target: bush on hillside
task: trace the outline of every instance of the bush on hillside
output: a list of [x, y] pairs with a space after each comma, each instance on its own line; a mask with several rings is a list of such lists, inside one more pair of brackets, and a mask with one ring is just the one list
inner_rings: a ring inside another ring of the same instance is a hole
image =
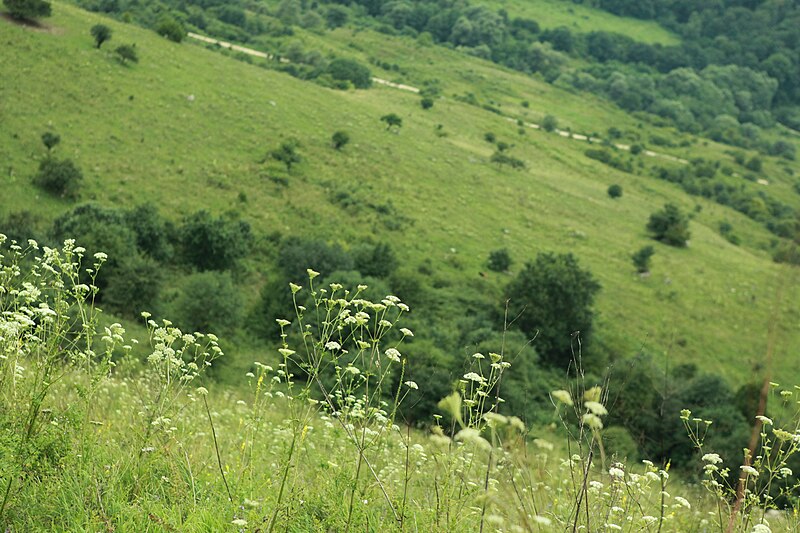
[[192, 274], [181, 282], [177, 298], [170, 305], [170, 316], [183, 331], [192, 332], [196, 331], [223, 334], [230, 334], [240, 325], [243, 306], [240, 295], [229, 272], [220, 272], [209, 271]]
[[185, 219], [178, 232], [183, 259], [189, 264], [201, 271], [216, 270], [220, 271], [234, 268], [238, 261], [249, 253], [253, 239], [250, 226], [247, 222], [225, 217], [213, 217], [208, 211], [200, 210]]
[[96, 48], [100, 48], [103, 43], [111, 39], [112, 33], [111, 29], [107, 26], [102, 24], [97, 24], [91, 27], [90, 33], [94, 39]]
[[156, 27], [156, 33], [174, 42], [179, 43], [182, 41], [186, 34], [186, 32], [182, 25], [175, 19], [169, 16], [166, 16], [160, 20]]
[[649, 271], [652, 256], [655, 252], [653, 246], [647, 245], [640, 249], [632, 255], [632, 259], [633, 263], [636, 268], [638, 273], [643, 274]]
[[647, 225], [647, 229], [652, 234], [654, 239], [669, 245], [679, 247], [685, 247], [690, 237], [688, 217], [682, 213], [675, 204], [667, 203], [662, 210], [652, 214]]
[[41, 137], [42, 142], [48, 151], [52, 151], [53, 148], [60, 143], [60, 135], [50, 132], [44, 132]]
[[135, 45], [124, 44], [119, 46], [115, 50], [115, 52], [119, 61], [123, 64], [132, 63], [138, 63], [138, 55], [136, 51]]
[[333, 134], [331, 139], [334, 149], [339, 150], [349, 143], [350, 139], [348, 132], [341, 131], [337, 131]]
[[48, 156], [40, 162], [39, 170], [33, 178], [33, 183], [51, 194], [65, 198], [76, 198], [78, 193], [83, 176], [80, 170], [71, 160], [67, 159], [60, 160], [53, 157]]
[[572, 342], [577, 332], [583, 345], [590, 342], [594, 315], [592, 304], [600, 286], [589, 271], [581, 268], [573, 254], [540, 253], [533, 262], [529, 262], [505, 288], [505, 297], [508, 301], [508, 316], [517, 317], [514, 324], [531, 339], [535, 338], [533, 346], [540, 355], [542, 362], [561, 369], [566, 368], [572, 361], [573, 348], [577, 352], [578, 346]]
[[361, 89], [365, 89], [370, 87], [372, 83], [371, 74], [369, 68], [354, 60], [345, 58], [336, 58], [328, 64], [327, 72], [334, 80], [341, 81], [349, 81], [355, 87]]
[[512, 260], [509, 251], [505, 248], [495, 250], [490, 252], [487, 265], [490, 270], [497, 272], [505, 272], [510, 268]]
[[615, 199], [621, 197], [623, 194], [623, 190], [621, 186], [617, 184], [613, 184], [608, 188], [607, 192], [608, 196]]
[[42, 17], [47, 17], [51, 15], [51, 4], [44, 0], [2, 0], [8, 10], [11, 17], [18, 20], [33, 20]]

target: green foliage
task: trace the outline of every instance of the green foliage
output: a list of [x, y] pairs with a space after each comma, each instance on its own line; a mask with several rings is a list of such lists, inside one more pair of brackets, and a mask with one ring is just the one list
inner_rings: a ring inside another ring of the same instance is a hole
[[391, 113], [381, 116], [380, 120], [386, 124], [386, 129], [390, 130], [395, 127], [395, 131], [399, 130], [402, 126], [402, 118], [395, 113]]
[[638, 273], [644, 273], [649, 272], [651, 259], [655, 252], [653, 246], [648, 245], [641, 248], [631, 256], [633, 263], [636, 268]]
[[45, 190], [49, 193], [64, 198], [72, 199], [77, 198], [81, 183], [83, 179], [83, 175], [79, 168], [69, 159], [57, 159], [51, 156], [48, 156], [40, 162], [38, 173], [33, 178], [33, 183]]
[[289, 140], [282, 142], [280, 146], [269, 153], [269, 156], [273, 159], [282, 163], [286, 166], [287, 171], [291, 171], [292, 166], [301, 162], [302, 158], [297, 150], [299, 143], [295, 140]]
[[173, 250], [172, 243], [175, 239], [173, 225], [162, 218], [154, 204], [142, 204], [124, 213], [124, 218], [128, 228], [132, 229], [136, 237], [136, 244], [139, 250], [148, 256], [158, 261], [168, 261], [172, 256]]
[[558, 120], [555, 116], [551, 115], [546, 115], [542, 120], [541, 126], [545, 131], [550, 132], [555, 131], [558, 127]]
[[494, 144], [496, 141], [496, 135], [492, 132], [486, 132], [484, 135], [484, 140], [489, 143]]
[[508, 301], [508, 316], [516, 317], [514, 325], [530, 338], [535, 338], [534, 347], [544, 363], [562, 369], [571, 364], [574, 350], [579, 348], [573, 341], [577, 332], [584, 347], [591, 341], [593, 315], [592, 304], [600, 286], [589, 271], [582, 269], [572, 254], [540, 253], [533, 262], [529, 262], [506, 287], [504, 293]]
[[181, 24], [171, 16], [164, 16], [157, 25], [155, 29], [156, 33], [176, 43], [180, 43], [186, 35], [186, 31]]
[[501, 166], [505, 165], [517, 170], [526, 169], [526, 163], [520, 159], [498, 150], [499, 151], [494, 152], [490, 158], [490, 161], [497, 164]]
[[368, 244], [364, 244], [357, 247], [352, 251], [355, 269], [365, 276], [380, 278], [388, 278], [397, 267], [399, 262], [394, 252], [388, 243], [382, 242], [374, 245]]
[[662, 210], [652, 214], [647, 225], [647, 230], [652, 234], [654, 239], [672, 246], [685, 247], [690, 237], [689, 224], [689, 220], [687, 216], [683, 214], [675, 204], [667, 203]]
[[372, 82], [370, 69], [353, 59], [342, 58], [336, 58], [328, 64], [327, 72], [334, 80], [351, 82], [355, 88], [364, 89], [371, 87]]
[[348, 271], [353, 269], [353, 258], [337, 244], [330, 245], [323, 241], [315, 239], [304, 239], [297, 237], [290, 237], [281, 244], [278, 255], [277, 262], [287, 281], [297, 282], [307, 278], [306, 269], [312, 268], [320, 273], [324, 277], [335, 271]]
[[44, 144], [48, 151], [52, 151], [55, 146], [59, 144], [61, 139], [59, 135], [48, 131], [42, 134], [41, 139], [43, 144]]
[[340, 130], [333, 133], [331, 140], [334, 149], [339, 150], [349, 143], [350, 137], [348, 133]]
[[490, 252], [487, 265], [490, 270], [497, 272], [505, 272], [509, 270], [512, 262], [510, 254], [506, 248], [501, 248], [503, 249], [494, 250]]
[[240, 325], [243, 314], [243, 303], [239, 292], [229, 272], [206, 271], [193, 274], [188, 276], [180, 283], [176, 298], [169, 305], [169, 315], [182, 330], [191, 332], [198, 331], [222, 334], [230, 334]]
[[102, 301], [105, 307], [129, 318], [137, 319], [143, 311], [155, 312], [159, 310], [159, 299], [163, 277], [162, 268], [153, 259], [144, 257], [137, 253], [133, 253], [115, 263], [113, 271], [108, 274], [105, 290], [102, 295]]
[[112, 30], [108, 26], [101, 24], [96, 24], [90, 29], [90, 33], [94, 39], [96, 48], [100, 48], [103, 43], [111, 39], [112, 35]]
[[51, 4], [45, 0], [2, 0], [12, 18], [20, 20], [32, 20], [43, 17], [47, 17], [51, 15]]
[[607, 190], [608, 196], [615, 199], [620, 197], [623, 195], [623, 191], [622, 187], [618, 184], [611, 184]]
[[138, 55], [136, 51], [135, 45], [124, 44], [119, 46], [115, 50], [118, 59], [122, 64], [133, 63], [138, 63]]
[[325, 20], [328, 28], [333, 29], [341, 27], [345, 25], [349, 18], [349, 11], [343, 6], [334, 4], [327, 7], [325, 11]]
[[201, 271], [215, 270], [220, 271], [231, 269], [235, 267], [238, 261], [249, 253], [253, 239], [250, 226], [247, 222], [229, 217], [213, 217], [207, 210], [200, 210], [185, 219], [178, 231], [179, 240], [181, 248], [181, 254], [185, 262]]
[[420, 100], [420, 104], [422, 108], [422, 109], [427, 110], [432, 108], [434, 104], [434, 100], [432, 98], [428, 97], [424, 97]]

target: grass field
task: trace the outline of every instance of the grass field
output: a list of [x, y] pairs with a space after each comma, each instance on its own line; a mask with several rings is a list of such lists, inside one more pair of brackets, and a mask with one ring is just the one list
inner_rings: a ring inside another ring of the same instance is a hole
[[[762, 356], [769, 322], [779, 321], [777, 372], [791, 381], [799, 377], [787, 351], [799, 338], [793, 322], [798, 302], [792, 273], [772, 262], [764, 250], [771, 237], [762, 227], [738, 214], [646, 176], [621, 173], [582, 156], [587, 144], [532, 130], [520, 136], [513, 121], [451, 98], [469, 92], [513, 117], [536, 119], [550, 113], [575, 132], [602, 132], [612, 123], [630, 136], [658, 134], [675, 137], [674, 131], [652, 128], [602, 102], [451, 51], [418, 46], [414, 41], [338, 29], [330, 38], [299, 34], [310, 46], [348, 52], [358, 58], [373, 56], [399, 63], [409, 73], [396, 79], [415, 85], [438, 78], [443, 96], [429, 112], [421, 109], [416, 95], [380, 86], [366, 91], [332, 91], [188, 44], [175, 45], [145, 30], [104, 20], [115, 31], [110, 46], [94, 50], [88, 30], [101, 17], [57, 3], [44, 31], [0, 23], [0, 36], [7, 45], [6, 61], [2, 62], [0, 154], [4, 162], [2, 213], [29, 208], [45, 223], [72, 204], [42, 194], [28, 182], [44, 152], [38, 137], [50, 128], [63, 136], [57, 154], [74, 158], [87, 175], [82, 199], [121, 206], [153, 201], [168, 218], [178, 219], [202, 206], [217, 212], [236, 210], [261, 233], [314, 234], [349, 245], [368, 236], [389, 240], [411, 269], [430, 258], [438, 278], [483, 285], [495, 292], [508, 278], [503, 273], [480, 279], [488, 251], [504, 246], [510, 249], [516, 268], [540, 251], [574, 252], [604, 286], [598, 301], [598, 339], [624, 356], [643, 350], [673, 362], [695, 362], [738, 383], [752, 378]], [[649, 240], [643, 228], [649, 215], [670, 200], [695, 213], [688, 250], [658, 245], [651, 277], [642, 280], [635, 274], [629, 256]], [[262, 162], [267, 151], [291, 136], [299, 139], [304, 160], [289, 176], [288, 188], [268, 179], [286, 172]], [[377, 213], [367, 208], [345, 211], [329, 201], [338, 190], [375, 203], [391, 203], [405, 220], [400, 231], [388, 230]], [[510, 171], [487, 163], [493, 148], [482, 139], [487, 130], [516, 145], [511, 152], [528, 163], [528, 171]], [[699, 143], [669, 151], [682, 157], [724, 157], [724, 146]], [[141, 60], [137, 65], [121, 66], [112, 56], [112, 47], [135, 41]], [[786, 203], [799, 204], [786, 180], [769, 161], [766, 172]], [[715, 229], [722, 219], [731, 221], [745, 245], [732, 247]], [[405, 123], [398, 134], [388, 133], [378, 118], [388, 112], [399, 112]], [[352, 141], [341, 153], [330, 149], [330, 135], [339, 128], [350, 132]], [[626, 194], [614, 202], [605, 193], [611, 183], [621, 183]], [[253, 263], [248, 283], [260, 285], [264, 272]], [[436, 135], [437, 124], [447, 136]]]

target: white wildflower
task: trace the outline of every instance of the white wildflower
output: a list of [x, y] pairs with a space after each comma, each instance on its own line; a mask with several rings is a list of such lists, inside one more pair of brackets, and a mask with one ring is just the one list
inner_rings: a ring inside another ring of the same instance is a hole
[[389, 359], [394, 362], [398, 362], [398, 364], [401, 360], [401, 355], [399, 351], [394, 348], [389, 348], [384, 352], [388, 359]]
[[571, 396], [569, 392], [565, 390], [556, 390], [551, 392], [551, 396], [560, 402], [568, 406], [572, 406], [573, 402]]

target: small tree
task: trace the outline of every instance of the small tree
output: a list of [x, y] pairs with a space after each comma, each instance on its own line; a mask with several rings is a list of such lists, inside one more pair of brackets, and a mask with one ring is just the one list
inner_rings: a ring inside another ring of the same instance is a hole
[[348, 133], [340, 130], [334, 133], [331, 138], [334, 149], [339, 150], [349, 143], [350, 138]]
[[652, 214], [646, 228], [653, 234], [653, 238], [666, 244], [679, 247], [685, 247], [690, 236], [689, 227], [689, 219], [680, 210], [675, 204], [667, 203], [662, 210]]
[[488, 268], [493, 271], [498, 272], [504, 272], [509, 269], [512, 261], [509, 252], [506, 248], [491, 251], [488, 258]]
[[492, 132], [486, 132], [484, 135], [484, 140], [490, 143], [494, 144], [496, 141], [496, 135]]
[[510, 167], [516, 170], [520, 170], [526, 168], [525, 162], [515, 157], [500, 151], [495, 151], [490, 158], [490, 161], [499, 165], [505, 165]]
[[433, 99], [429, 97], [425, 97], [420, 100], [420, 104], [422, 108], [422, 109], [427, 110], [433, 107], [434, 103]]
[[506, 286], [505, 297], [508, 302], [507, 316], [516, 317], [515, 324], [530, 338], [537, 337], [533, 345], [544, 363], [564, 368], [573, 360], [572, 340], [575, 332], [580, 332], [581, 340], [586, 343], [590, 338], [594, 314], [591, 307], [600, 286], [589, 271], [580, 268], [577, 259], [571, 254], [542, 253], [532, 262], [526, 263], [523, 270]]
[[387, 126], [386, 130], [391, 130], [394, 126], [398, 131], [402, 126], [402, 118], [395, 113], [390, 113], [381, 117], [381, 121], [385, 122]]
[[156, 28], [156, 32], [160, 35], [165, 37], [173, 42], [180, 43], [186, 34], [186, 32], [182, 25], [172, 17], [166, 16], [159, 22]]
[[43, 143], [49, 152], [60, 142], [60, 135], [50, 132], [46, 132], [42, 134], [41, 139]]
[[44, 0], [2, 0], [8, 10], [11, 17], [18, 20], [33, 20], [42, 17], [47, 17], [51, 15], [51, 4]]
[[548, 132], [552, 132], [556, 130], [558, 126], [558, 120], [555, 116], [551, 115], [546, 115], [543, 119], [541, 125], [542, 129]]
[[632, 261], [637, 270], [637, 272], [642, 274], [649, 272], [651, 258], [655, 252], [653, 246], [647, 244], [632, 255]]
[[623, 190], [621, 186], [617, 184], [613, 184], [608, 188], [607, 192], [608, 196], [615, 199], [621, 197], [623, 193]]
[[115, 51], [120, 62], [124, 64], [130, 62], [134, 63], [138, 62], [138, 56], [136, 52], [135, 45], [126, 45], [121, 45], [116, 48]]
[[41, 161], [38, 172], [33, 178], [33, 183], [52, 194], [66, 198], [76, 198], [81, 181], [83, 178], [82, 173], [74, 163], [69, 159], [59, 160], [52, 157], [48, 157]]
[[327, 71], [334, 80], [344, 81], [348, 81], [352, 83], [354, 87], [361, 89], [370, 88], [372, 81], [370, 69], [355, 60], [344, 58], [335, 58], [328, 66]]
[[302, 162], [302, 158], [297, 151], [298, 142], [290, 140], [289, 141], [285, 141], [277, 148], [271, 151], [269, 155], [271, 158], [282, 163], [286, 166], [287, 171], [290, 171], [293, 164]]
[[111, 29], [107, 26], [102, 24], [99, 24], [92, 26], [90, 32], [95, 41], [96, 48], [100, 48], [103, 43], [111, 39], [112, 33]]

